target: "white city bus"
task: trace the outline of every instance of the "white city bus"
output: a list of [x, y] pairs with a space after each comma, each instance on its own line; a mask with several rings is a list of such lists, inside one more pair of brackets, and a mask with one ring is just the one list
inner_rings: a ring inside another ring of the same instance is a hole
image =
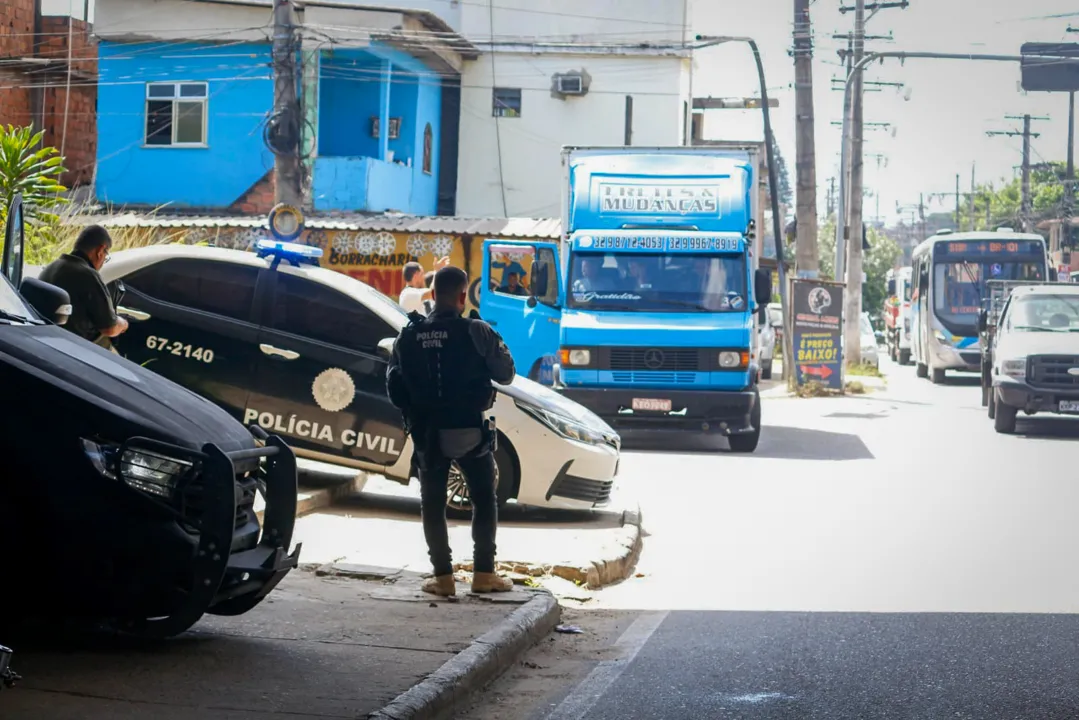
[[1006, 227], [995, 232], [939, 233], [921, 243], [913, 252], [913, 287], [911, 309], [911, 333], [912, 355], [919, 377], [930, 377], [933, 383], [943, 383], [946, 370], [979, 371], [981, 360], [977, 324], [979, 312], [986, 296], [986, 283], [990, 280], [1022, 280], [1043, 281], [1051, 278], [1045, 240], [1039, 235], [1014, 232]]

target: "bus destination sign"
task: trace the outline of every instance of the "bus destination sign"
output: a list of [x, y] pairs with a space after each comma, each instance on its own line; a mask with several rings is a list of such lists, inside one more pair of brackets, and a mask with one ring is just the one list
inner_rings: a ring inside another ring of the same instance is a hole
[[938, 248], [938, 254], [943, 255], [971, 256], [988, 255], [1039, 254], [1044, 253], [1043, 245], [1037, 241], [986, 241], [955, 241], [942, 243]]

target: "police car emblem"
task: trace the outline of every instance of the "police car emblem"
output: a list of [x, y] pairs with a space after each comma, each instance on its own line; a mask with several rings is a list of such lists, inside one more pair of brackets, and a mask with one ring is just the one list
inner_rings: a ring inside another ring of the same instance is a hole
[[328, 412], [338, 412], [348, 407], [355, 397], [355, 385], [351, 377], [346, 371], [336, 368], [330, 368], [319, 374], [315, 379], [312, 386], [312, 391], [315, 402], [322, 409]]

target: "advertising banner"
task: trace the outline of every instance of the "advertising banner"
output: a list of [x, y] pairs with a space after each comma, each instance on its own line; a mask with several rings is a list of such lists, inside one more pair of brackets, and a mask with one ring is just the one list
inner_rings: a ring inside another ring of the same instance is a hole
[[844, 288], [843, 284], [807, 279], [792, 279], [792, 342], [795, 359], [795, 376], [798, 384], [803, 385], [815, 381], [830, 389], [842, 390], [842, 354]]

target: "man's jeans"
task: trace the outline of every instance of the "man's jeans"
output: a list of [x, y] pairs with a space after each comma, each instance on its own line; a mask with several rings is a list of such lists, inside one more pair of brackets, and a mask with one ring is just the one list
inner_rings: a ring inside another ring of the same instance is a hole
[[[496, 549], [497, 506], [494, 457], [490, 451], [484, 451], [482, 455], [469, 454], [456, 460], [467, 482], [473, 510], [472, 535], [474, 546], [474, 572], [493, 573]], [[419, 453], [423, 528], [435, 576], [451, 575], [453, 571], [446, 516], [446, 504], [451, 461], [440, 452]]]

